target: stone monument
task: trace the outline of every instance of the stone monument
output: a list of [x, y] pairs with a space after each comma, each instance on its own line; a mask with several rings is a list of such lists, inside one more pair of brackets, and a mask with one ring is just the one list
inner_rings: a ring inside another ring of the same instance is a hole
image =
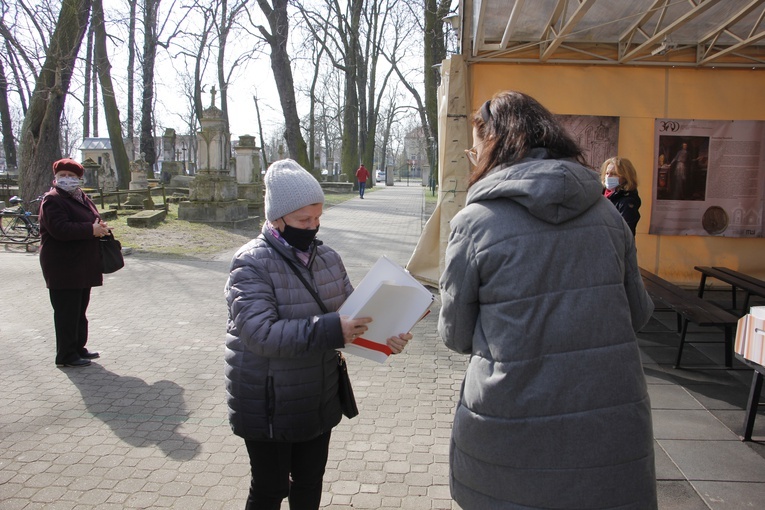
[[181, 175], [182, 171], [182, 167], [180, 163], [177, 159], [177, 154], [175, 149], [176, 141], [176, 133], [174, 129], [170, 128], [167, 128], [162, 138], [163, 155], [160, 179], [163, 184], [168, 184], [174, 176]]
[[86, 160], [81, 163], [84, 169], [83, 179], [84, 183], [84, 187], [89, 188], [99, 188], [99, 171], [100, 167], [98, 163], [91, 158], [87, 158]]
[[238, 198], [237, 180], [229, 174], [230, 136], [226, 129], [222, 111], [215, 106], [215, 90], [213, 86], [211, 106], [204, 111], [200, 120], [201, 128], [197, 135], [198, 141], [198, 167], [196, 175], [189, 186], [189, 200], [179, 202], [179, 219], [195, 222], [235, 224], [248, 218], [248, 206], [246, 200]]
[[263, 182], [261, 177], [260, 148], [256, 146], [254, 137], [249, 135], [240, 136], [238, 145], [236, 151], [236, 163], [235, 167], [238, 186], [238, 198], [247, 200], [249, 212], [260, 217], [264, 217], [264, 193]]
[[105, 192], [111, 192], [117, 190], [117, 179], [114, 171], [111, 167], [110, 160], [110, 154], [107, 152], [102, 155], [102, 163], [98, 171], [98, 186]]
[[141, 158], [130, 163], [131, 180], [129, 184], [129, 191], [135, 191], [146, 190], [146, 194], [140, 193], [129, 193], [126, 200], [122, 205], [127, 209], [153, 209], [154, 205], [148, 190], [147, 165], [144, 158], [145, 154], [141, 153]]

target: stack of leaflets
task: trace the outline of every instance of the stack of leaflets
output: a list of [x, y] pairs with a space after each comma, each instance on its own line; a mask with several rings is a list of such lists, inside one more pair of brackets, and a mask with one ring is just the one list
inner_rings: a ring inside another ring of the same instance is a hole
[[433, 295], [403, 268], [383, 255], [374, 265], [340, 308], [337, 313], [354, 318], [370, 317], [373, 319], [364, 335], [344, 347], [345, 352], [383, 363], [391, 353], [386, 343], [388, 338], [409, 332], [414, 325], [427, 314], [433, 301]]

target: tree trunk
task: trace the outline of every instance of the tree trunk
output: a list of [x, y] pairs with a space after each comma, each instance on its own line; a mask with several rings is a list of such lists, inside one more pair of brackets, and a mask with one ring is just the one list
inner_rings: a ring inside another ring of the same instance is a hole
[[[440, 65], [446, 57], [446, 50], [444, 37], [443, 20], [449, 10], [451, 0], [425, 0], [424, 59], [424, 96], [425, 116], [428, 122], [427, 129], [424, 129], [425, 136], [437, 139], [438, 134], [438, 118], [437, 89], [440, 83]], [[427, 152], [433, 178], [437, 178], [438, 173], [437, 156], [430, 148]], [[426, 140], [432, 148], [431, 140]]]
[[271, 47], [271, 65], [281, 104], [285, 121], [285, 138], [290, 157], [306, 168], [310, 167], [307, 151], [307, 145], [302, 135], [295, 97], [293, 77], [287, 47], [289, 25], [287, 11], [288, 0], [273, 0], [273, 10], [265, 0], [257, 0], [269, 23], [271, 34], [261, 31]]
[[93, 58], [93, 27], [91, 23], [88, 31], [87, 40], [84, 77], [83, 110], [82, 120], [83, 138], [87, 138], [90, 137], [90, 118], [91, 106], [90, 102], [91, 82]]
[[143, 70], [143, 84], [140, 150], [142, 157], [146, 162], [148, 167], [148, 178], [154, 178], [154, 166], [157, 160], [156, 149], [154, 139], [154, 123], [153, 118], [154, 96], [154, 67], [157, 47], [156, 24], [157, 11], [160, 0], [145, 0], [144, 25], [144, 50], [142, 72]]
[[254, 101], [255, 103], [256, 115], [258, 126], [259, 136], [261, 147], [261, 152], [264, 166], [263, 170], [267, 169], [269, 164], [267, 156], [262, 124], [261, 119], [257, 97], [253, 96]]
[[39, 74], [21, 130], [19, 164], [21, 194], [25, 201], [30, 201], [48, 189], [52, 179], [52, 163], [60, 158], [60, 121], [76, 58], [87, 27], [90, 12], [91, 0], [66, 0], [61, 3], [61, 9], [57, 23], [46, 54], [45, 62]]
[[350, 32], [346, 43], [345, 96], [344, 107], [341, 161], [342, 171], [350, 182], [355, 182], [355, 172], [359, 165], [359, 99], [357, 85], [358, 68], [360, 57], [358, 46], [359, 42], [359, 31], [361, 12], [363, 5], [363, 0], [352, 0]]
[[98, 70], [99, 79], [101, 86], [104, 109], [110, 141], [118, 178], [118, 187], [127, 187], [130, 181], [130, 174], [129, 161], [124, 145], [119, 114], [110, 73], [111, 66], [108, 57], [106, 45], [106, 32], [104, 24], [104, 16], [102, 4], [102, 0], [93, 0], [93, 13], [92, 22], [95, 33], [95, 43], [94, 47], [95, 63]]
[[4, 67], [1, 59], [0, 62], [0, 124], [2, 128], [3, 142], [3, 146], [6, 163], [6, 168], [17, 168], [17, 163], [15, 141], [13, 136], [12, 121], [10, 113], [8, 97], [8, 90]]
[[92, 86], [92, 92], [91, 96], [92, 102], [92, 128], [93, 126], [92, 135], [94, 137], [99, 137], [99, 121], [98, 90], [98, 71], [97, 66], [92, 66], [92, 76], [91, 80]]
[[128, 153], [128, 157], [131, 161], [135, 158], [134, 141], [135, 130], [134, 125], [135, 114], [134, 109], [134, 94], [135, 72], [135, 52], [136, 40], [135, 36], [136, 20], [136, 11], [137, 1], [131, 1], [130, 5], [128, 43], [127, 91], [126, 137], [129, 149]]

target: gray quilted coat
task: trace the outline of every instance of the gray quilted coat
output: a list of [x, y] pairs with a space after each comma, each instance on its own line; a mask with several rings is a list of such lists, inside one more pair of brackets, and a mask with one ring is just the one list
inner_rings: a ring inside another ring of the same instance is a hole
[[496, 169], [469, 189], [466, 207], [453, 218], [441, 283], [442, 306], [438, 333], [450, 349], [471, 355], [455, 414], [450, 452], [450, 480], [452, 496], [465, 509], [657, 509], [651, 411], [635, 333], [647, 322], [654, 308], [639, 276], [633, 235], [615, 208], [603, 195], [598, 174], [572, 161], [547, 159], [547, 151], [535, 148], [530, 157], [510, 167]]
[[[264, 228], [263, 234], [241, 248], [232, 259], [230, 275], [225, 287], [228, 315], [225, 357], [225, 378], [230, 424], [235, 434], [251, 440], [305, 441], [316, 437], [332, 429], [342, 419], [337, 390], [338, 379], [336, 349], [343, 346], [342, 328], [337, 310], [352, 290], [344, 265], [336, 251], [318, 243], [307, 268], [296, 258], [291, 248], [284, 246]], [[310, 293], [287, 264], [280, 253], [290, 258], [308, 282], [314, 286], [330, 313], [324, 314]], [[267, 235], [276, 247], [271, 247], [262, 239]]]

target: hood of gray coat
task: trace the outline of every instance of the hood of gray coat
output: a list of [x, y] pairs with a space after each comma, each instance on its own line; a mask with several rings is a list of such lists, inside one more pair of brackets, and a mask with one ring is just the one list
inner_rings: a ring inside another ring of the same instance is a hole
[[467, 204], [490, 200], [507, 199], [516, 202], [528, 210], [530, 214], [548, 223], [557, 224], [565, 222], [582, 214], [602, 198], [603, 188], [597, 173], [570, 159], [551, 159], [546, 149], [538, 148], [532, 150], [528, 157], [515, 164], [505, 167], [497, 167], [470, 188], [467, 194]]

